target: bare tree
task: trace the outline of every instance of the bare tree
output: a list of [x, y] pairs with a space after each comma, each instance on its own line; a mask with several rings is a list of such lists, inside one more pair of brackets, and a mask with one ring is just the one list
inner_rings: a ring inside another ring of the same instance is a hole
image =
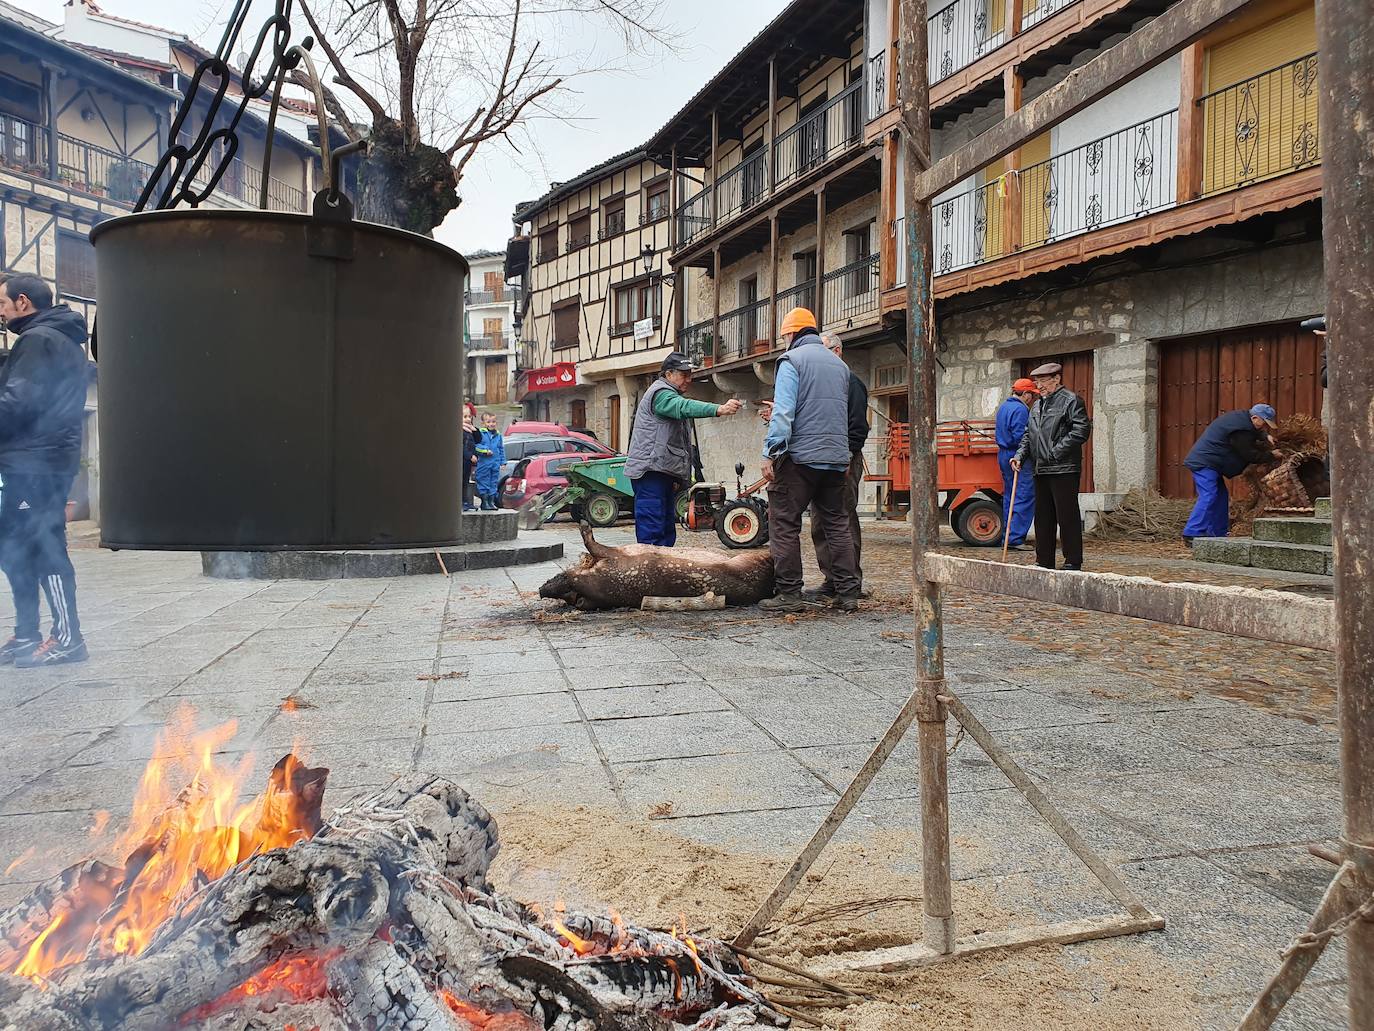
[[[302, 0], [303, 12], [330, 65], [335, 90], [325, 92], [330, 116], [352, 140], [368, 137], [371, 148], [352, 190], [359, 217], [429, 235], [460, 202], [458, 187], [466, 167], [480, 147], [502, 140], [518, 152], [516, 133], [538, 113], [554, 113], [553, 104], [568, 87], [569, 79], [598, 58], [559, 47], [570, 26], [594, 25], [627, 60], [656, 46], [672, 46], [672, 38], [660, 20], [664, 0], [318, 0], [316, 8]], [[367, 116], [355, 119], [350, 106], [360, 104]]]

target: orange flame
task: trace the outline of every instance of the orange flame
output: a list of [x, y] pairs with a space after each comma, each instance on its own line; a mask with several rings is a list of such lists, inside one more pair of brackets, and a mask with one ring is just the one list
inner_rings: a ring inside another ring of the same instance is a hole
[[280, 777], [275, 773], [266, 791], [244, 805], [237, 802], [253, 764], [250, 756], [235, 764], [217, 762], [216, 754], [236, 733], [233, 721], [200, 734], [194, 731], [194, 712], [184, 705], [158, 738], [153, 756], [145, 768], [127, 827], [114, 846], [115, 854], [126, 856], [123, 882], [114, 896], [77, 898], [75, 909], [54, 919], [32, 944], [23, 959], [9, 971], [40, 982], [56, 971], [84, 959], [90, 946], [100, 955], [136, 954], [145, 949], [155, 930], [196, 890], [258, 852], [293, 844], [311, 834], [302, 804], [290, 791], [292, 766], [300, 761], [290, 755]]
[[475, 1031], [538, 1031], [539, 1026], [527, 1015], [517, 1012], [491, 1013], [461, 999], [448, 990], [441, 990], [439, 994], [442, 1001], [456, 1016]]
[[560, 921], [555, 920], [550, 923], [554, 931], [565, 940], [578, 956], [585, 956], [600, 951], [600, 947], [594, 942], [583, 939], [570, 930]]

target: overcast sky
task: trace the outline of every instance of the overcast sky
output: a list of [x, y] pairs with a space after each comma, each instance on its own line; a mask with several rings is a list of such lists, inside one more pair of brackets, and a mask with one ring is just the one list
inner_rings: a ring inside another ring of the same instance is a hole
[[[503, 249], [511, 228], [509, 217], [518, 202], [542, 195], [551, 180], [564, 181], [607, 158], [644, 142], [736, 52], [781, 10], [786, 0], [667, 0], [666, 17], [680, 37], [679, 52], [642, 59], [630, 72], [593, 72], [576, 79], [576, 94], [566, 97], [561, 106], [573, 117], [541, 120], [531, 126], [534, 145], [519, 156], [497, 146], [480, 153], [467, 167], [460, 190], [464, 201], [437, 233], [439, 239], [466, 252], [482, 248]], [[173, 29], [214, 46], [209, 39], [220, 11], [229, 8], [228, 0], [98, 0], [104, 12]], [[602, 50], [601, 64], [624, 64], [611, 42], [595, 40], [590, 33], [582, 40], [565, 40], [568, 51]], [[61, 21], [63, 0], [9, 0], [51, 21]], [[267, 0], [256, 0], [250, 23], [258, 25], [272, 6]]]

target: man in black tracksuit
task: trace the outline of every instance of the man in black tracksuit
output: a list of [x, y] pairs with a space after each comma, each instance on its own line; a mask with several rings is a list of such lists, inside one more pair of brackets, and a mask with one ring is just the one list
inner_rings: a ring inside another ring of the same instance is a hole
[[1065, 570], [1081, 570], [1083, 558], [1082, 523], [1078, 494], [1083, 446], [1091, 435], [1091, 421], [1084, 401], [1062, 385], [1062, 364], [1048, 363], [1033, 370], [1030, 375], [1041, 396], [1032, 407], [1026, 431], [1012, 464], [1019, 471], [1023, 462], [1030, 461], [1035, 481], [1035, 536], [1037, 564], [1052, 570], [1055, 566], [1056, 528], [1062, 545]]
[[[87, 384], [86, 329], [84, 318], [64, 304], [54, 305], [51, 289], [38, 277], [14, 274], [0, 283], [0, 318], [17, 338], [0, 372], [0, 548], [0, 563], [10, 583], [16, 612], [15, 636], [0, 647], [0, 666], [12, 664], [24, 669], [87, 659], [77, 614], [74, 570], [67, 554], [65, 512], [69, 492], [79, 468]], [[51, 635], [45, 642], [39, 634], [39, 588], [46, 594], [53, 616]]]

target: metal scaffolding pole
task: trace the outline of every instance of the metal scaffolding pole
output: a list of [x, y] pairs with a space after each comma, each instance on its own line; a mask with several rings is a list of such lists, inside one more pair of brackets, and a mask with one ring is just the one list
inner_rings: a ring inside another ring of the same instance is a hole
[[[1357, 905], [1374, 896], [1374, 351], [1374, 235], [1371, 230], [1374, 195], [1374, 37], [1367, 0], [1322, 0], [1317, 6], [1320, 76], [1320, 127], [1323, 165], [1323, 230], [1328, 329], [1329, 408], [1333, 493], [1338, 703], [1341, 730], [1345, 858], [1354, 867], [1349, 887]], [[1374, 920], [1356, 920], [1348, 932], [1349, 1027], [1363, 1031], [1374, 1029]]]
[[940, 528], [936, 468], [935, 341], [932, 286], [933, 245], [931, 200], [915, 190], [916, 174], [928, 169], [931, 136], [927, 60], [927, 0], [901, 0], [899, 58], [901, 123], [906, 172], [902, 188], [905, 192], [908, 308], [907, 330], [913, 583], [917, 665], [916, 684], [923, 850], [924, 942], [933, 953], [946, 954], [955, 948], [955, 931], [952, 902], [947, 764], [945, 687], [940, 586], [926, 577], [924, 556], [938, 545]]

